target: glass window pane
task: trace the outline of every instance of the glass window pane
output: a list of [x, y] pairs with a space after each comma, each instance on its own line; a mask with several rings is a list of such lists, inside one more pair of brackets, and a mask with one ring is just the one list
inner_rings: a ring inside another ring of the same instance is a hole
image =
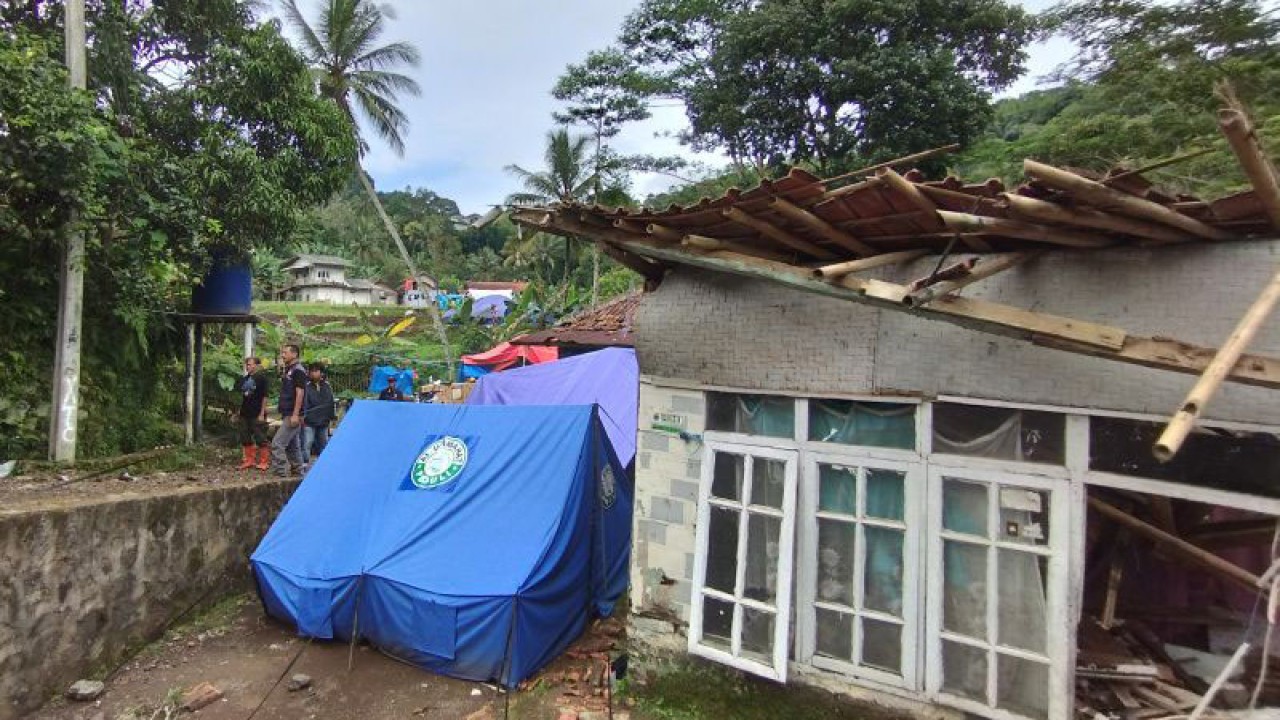
[[773, 662], [774, 628], [775, 614], [743, 606], [742, 610], [743, 620], [741, 655], [750, 659], [772, 666]]
[[795, 400], [783, 397], [727, 393], [708, 393], [708, 430], [716, 430], [774, 437], [794, 438], [794, 427]]
[[835, 465], [819, 464], [820, 489], [819, 494], [819, 511], [837, 513], [853, 516], [856, 512], [857, 476], [858, 468]]
[[915, 449], [915, 416], [916, 406], [912, 404], [861, 402], [842, 400], [811, 400], [809, 404], [809, 440], [855, 445], [904, 449]]
[[733, 595], [736, 589], [739, 511], [733, 509], [711, 506], [707, 540], [708, 544], [707, 553], [705, 586]]
[[951, 531], [984, 537], [988, 535], [987, 524], [988, 513], [987, 496], [987, 486], [945, 478], [943, 489], [943, 527]]
[[1049, 492], [1013, 487], [1003, 487], [998, 490], [1000, 518], [999, 537], [1002, 541], [1034, 545], [1047, 545], [1049, 538]]
[[1034, 652], [1046, 653], [1047, 602], [1046, 598], [1048, 558], [1029, 553], [1012, 550], [1000, 549], [998, 553], [997, 584], [998, 639], [1000, 644]]
[[933, 407], [933, 452], [1035, 463], [1063, 464], [1065, 455], [1065, 415], [1056, 413], [952, 403], [935, 403]]
[[711, 597], [704, 596], [703, 601], [702, 644], [720, 649], [727, 652], [731, 651], [732, 621], [734, 604]]
[[987, 651], [944, 640], [942, 644], [943, 676], [942, 688], [945, 692], [979, 701], [986, 705], [987, 700], [986, 687], [988, 662]]
[[903, 553], [904, 533], [898, 530], [866, 526], [864, 530], [865, 552], [863, 607], [902, 617], [903, 595]]
[[943, 598], [944, 612], [943, 625], [946, 630], [986, 641], [987, 561], [987, 547], [952, 541], [944, 541], [943, 556], [943, 567], [944, 581]]
[[817, 654], [847, 662], [853, 662], [852, 645], [853, 615], [817, 607], [816, 612], [816, 650]]
[[998, 676], [997, 681], [997, 703], [998, 707], [1032, 718], [1045, 718], [1048, 713], [1048, 690], [1049, 680], [1048, 665], [1011, 656], [997, 655]]
[[741, 501], [745, 474], [743, 456], [716, 450], [714, 459], [713, 478], [711, 494], [715, 497], [730, 500]]
[[862, 618], [862, 664], [901, 675], [902, 642], [900, 625]]
[[817, 596], [819, 600], [838, 603], [851, 607], [854, 605], [854, 592], [853, 577], [856, 537], [856, 527], [854, 523], [818, 518], [818, 577]]
[[751, 504], [782, 509], [785, 486], [785, 477], [786, 463], [780, 460], [758, 457], [753, 457], [753, 475], [751, 497]]
[[748, 517], [746, 568], [743, 596], [771, 605], [775, 604], [782, 518], [752, 513]]
[[875, 518], [894, 520], [904, 519], [905, 503], [905, 472], [867, 468], [866, 473], [866, 501], [865, 516]]

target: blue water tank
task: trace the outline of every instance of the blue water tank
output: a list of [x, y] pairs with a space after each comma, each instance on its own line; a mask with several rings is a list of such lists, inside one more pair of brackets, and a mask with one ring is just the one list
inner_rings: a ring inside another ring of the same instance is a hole
[[216, 262], [199, 284], [193, 288], [192, 299], [192, 311], [199, 314], [242, 315], [251, 313], [252, 305], [252, 274], [248, 265], [236, 265]]

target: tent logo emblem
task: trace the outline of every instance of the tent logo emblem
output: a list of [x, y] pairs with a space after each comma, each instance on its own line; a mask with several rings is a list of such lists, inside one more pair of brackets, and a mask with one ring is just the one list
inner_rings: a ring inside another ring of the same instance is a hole
[[604, 509], [607, 510], [613, 506], [616, 500], [616, 482], [613, 470], [610, 465], [605, 465], [600, 477], [600, 501]]
[[433, 489], [444, 485], [456, 479], [468, 462], [469, 451], [465, 442], [457, 437], [446, 436], [433, 442], [422, 451], [414, 463], [410, 475], [410, 480], [415, 487], [422, 489]]

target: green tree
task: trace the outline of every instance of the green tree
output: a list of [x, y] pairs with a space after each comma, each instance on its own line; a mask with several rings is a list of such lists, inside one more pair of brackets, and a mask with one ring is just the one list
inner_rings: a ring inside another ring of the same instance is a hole
[[[418, 95], [421, 89], [414, 80], [396, 69], [417, 66], [421, 58], [415, 47], [407, 43], [378, 44], [391, 14], [390, 6], [376, 6], [369, 0], [323, 0], [319, 20], [313, 27], [298, 8], [296, 0], [285, 0], [285, 15], [300, 37], [301, 51], [311, 64], [321, 93], [336, 103], [349, 120], [364, 152], [369, 146], [359, 133], [356, 108], [373, 129], [399, 155], [405, 150], [404, 135], [408, 127], [408, 118], [398, 105], [401, 94]], [[418, 272], [394, 224], [387, 215], [372, 184], [358, 163], [355, 172], [409, 269], [411, 277], [416, 277]], [[451, 367], [452, 357], [444, 324], [435, 305], [429, 302], [428, 307]]]
[[[545, 170], [531, 171], [514, 164], [506, 166], [506, 170], [519, 180], [525, 190], [508, 195], [507, 203], [517, 205], [532, 205], [556, 202], [570, 204], [588, 195], [595, 186], [597, 177], [590, 157], [589, 136], [573, 136], [566, 127], [548, 131], [544, 153]], [[542, 234], [535, 233], [509, 246], [507, 255], [514, 266], [538, 266], [547, 262], [551, 244]], [[572, 242], [567, 236], [564, 240], [564, 282], [568, 284], [571, 267]]]
[[1022, 72], [1026, 44], [1035, 34], [1033, 18], [1015, 5], [999, 0], [770, 0], [646, 0], [626, 19], [621, 38], [622, 47], [655, 79], [657, 91], [682, 100], [691, 126], [682, 139], [697, 149], [722, 149], [740, 163], [750, 162], [758, 166], [806, 162], [827, 173], [858, 163], [976, 137], [987, 125], [990, 93], [1008, 85]]

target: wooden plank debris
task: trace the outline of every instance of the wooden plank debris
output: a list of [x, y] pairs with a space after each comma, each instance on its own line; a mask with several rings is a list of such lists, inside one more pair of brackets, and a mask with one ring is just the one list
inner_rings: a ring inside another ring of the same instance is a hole
[[1040, 252], [1011, 253], [984, 261], [971, 268], [964, 276], [924, 288], [913, 290], [904, 301], [913, 308], [918, 308], [965, 287], [997, 274], [1018, 266], [1039, 256]]

